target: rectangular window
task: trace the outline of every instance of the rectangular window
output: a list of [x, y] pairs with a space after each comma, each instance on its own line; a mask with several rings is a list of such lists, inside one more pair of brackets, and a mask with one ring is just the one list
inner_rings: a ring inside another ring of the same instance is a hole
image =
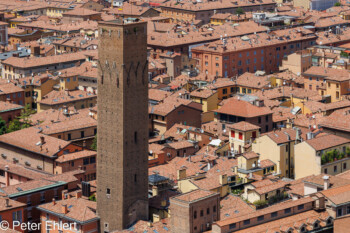
[[229, 229], [232, 229], [236, 228], [236, 223], [231, 224], [229, 225]]
[[334, 172], [337, 172], [337, 165], [335, 165], [334, 168]]
[[84, 132], [84, 131], [79, 132], [81, 133], [81, 138], [84, 138], [85, 137]]
[[338, 217], [342, 216], [342, 209], [340, 209], [342, 208], [338, 209], [337, 214]]
[[83, 165], [88, 165], [89, 163], [89, 158], [84, 158], [83, 161]]
[[278, 213], [277, 212], [273, 212], [272, 214], [271, 212], [271, 218], [277, 217]]
[[258, 219], [258, 221], [263, 221], [264, 220], [264, 216], [259, 216]]
[[239, 132], [239, 139], [242, 140], [243, 140], [243, 133], [241, 132]]
[[216, 210], [216, 206], [213, 206], [213, 211], [215, 214]]
[[200, 217], [203, 217], [204, 213], [204, 211], [202, 209], [200, 212]]
[[252, 138], [256, 138], [256, 131], [255, 131], [253, 132], [252, 133]]
[[300, 210], [304, 209], [304, 204], [300, 204], [302, 205], [298, 205], [298, 210]]
[[261, 117], [258, 117], [258, 123], [261, 124]]
[[246, 219], [248, 220], [244, 220], [244, 225], [249, 225], [250, 223], [250, 219]]
[[284, 210], [284, 213], [287, 214], [291, 213], [291, 208], [288, 208]]
[[232, 130], [231, 133], [231, 137], [234, 138], [235, 138], [235, 131]]

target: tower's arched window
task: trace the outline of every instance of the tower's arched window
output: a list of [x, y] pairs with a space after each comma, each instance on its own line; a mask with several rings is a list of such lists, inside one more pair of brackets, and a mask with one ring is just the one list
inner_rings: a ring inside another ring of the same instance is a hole
[[137, 132], [135, 130], [134, 135], [134, 141], [136, 145], [137, 143]]

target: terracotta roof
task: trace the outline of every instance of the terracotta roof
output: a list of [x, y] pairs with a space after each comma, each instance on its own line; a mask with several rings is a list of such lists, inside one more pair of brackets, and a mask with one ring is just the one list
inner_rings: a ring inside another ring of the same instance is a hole
[[220, 109], [214, 111], [216, 112], [229, 115], [233, 115], [237, 116], [250, 118], [260, 116], [272, 114], [272, 112], [269, 108], [265, 107], [259, 107], [252, 104], [248, 102], [242, 100], [238, 100], [230, 97]]
[[274, 162], [268, 159], [264, 159], [266, 160], [261, 160], [260, 163], [260, 167], [263, 168], [271, 167], [276, 165]]
[[210, 97], [216, 93], [218, 91], [214, 91], [209, 89], [198, 89], [193, 91], [189, 94], [194, 97], [203, 98], [205, 99]]
[[250, 232], [259, 233], [264, 233], [269, 232], [273, 233], [278, 232], [286, 232], [292, 228], [292, 232], [300, 232], [296, 231], [303, 226], [305, 226], [307, 231], [312, 230], [312, 228], [310, 228], [310, 224], [315, 223], [313, 222], [319, 221], [321, 226], [325, 226], [327, 218], [331, 215], [326, 211], [321, 212], [313, 210], [308, 210], [310, 211], [303, 212], [296, 214], [283, 218], [267, 222], [254, 226], [244, 229], [236, 231], [234, 232], [245, 233], [252, 233]]
[[59, 110], [60, 109], [50, 109], [41, 111], [30, 116], [30, 120], [32, 124], [39, 125], [45, 125], [49, 124], [56, 123], [78, 119], [83, 119], [87, 117], [89, 115], [90, 109], [86, 108], [77, 110], [73, 108], [68, 108], [68, 114], [64, 113], [63, 109]]
[[[68, 199], [57, 201], [56, 201], [55, 205], [53, 202], [41, 205], [37, 208], [42, 211], [47, 212], [58, 216], [62, 218], [73, 219], [73, 221], [77, 221], [84, 224], [93, 221], [98, 221], [99, 218], [97, 217], [96, 210], [96, 202], [92, 201], [82, 198], [69, 198]], [[66, 205], [67, 207], [68, 212], [66, 213], [63, 212], [63, 205]]]
[[190, 202], [199, 201], [199, 200], [208, 198], [214, 196], [218, 195], [219, 194], [214, 192], [202, 190], [200, 189], [198, 189], [187, 193], [181, 194], [171, 198], [172, 199], [174, 199], [186, 202]]
[[46, 19], [44, 20], [39, 20], [26, 23], [20, 23], [19, 26], [27, 28], [39, 29], [46, 30], [51, 30], [59, 32], [64, 32], [69, 33], [80, 32], [80, 30], [97, 30], [98, 25], [97, 21], [90, 20], [88, 21], [80, 21], [72, 23], [54, 22], [49, 21]]
[[[282, 128], [281, 130], [277, 130], [266, 133], [261, 135], [262, 136], [266, 135], [267, 136], [272, 139], [272, 140], [278, 144], [285, 143], [291, 141], [295, 141], [296, 139], [296, 130], [292, 129]], [[289, 139], [288, 137], [289, 134]]]
[[153, 100], [158, 101], [158, 102], [163, 100], [172, 94], [166, 91], [155, 89], [150, 88], [148, 92], [149, 100]]
[[[285, 187], [290, 183], [288, 182], [279, 180], [272, 182], [272, 183], [257, 187], [254, 191], [261, 195], [277, 190], [279, 190]], [[262, 181], [257, 181], [251, 184], [253, 185], [257, 182], [261, 182]]]
[[4, 160], [0, 160], [0, 170], [1, 170], [5, 171], [7, 167], [9, 173], [15, 174], [26, 178], [30, 180], [40, 179], [41, 178], [48, 177], [50, 174], [29, 168], [18, 164], [13, 164], [15, 163]]
[[259, 158], [259, 155], [256, 153], [252, 151], [251, 152], [243, 153], [242, 156], [247, 159]]
[[323, 77], [327, 79], [338, 81], [345, 81], [350, 80], [350, 73], [348, 70], [342, 69], [325, 68], [320, 66], [313, 66], [307, 70], [303, 73], [303, 76], [316, 76]]
[[0, 84], [0, 94], [8, 94], [20, 92], [23, 92], [23, 89], [17, 86], [12, 83], [6, 83], [4, 84]]
[[223, 220], [241, 215], [243, 215], [254, 212], [255, 210], [249, 205], [239, 197], [231, 194], [230, 194], [220, 200], [220, 207], [221, 205], [220, 212], [220, 220]]
[[350, 185], [346, 185], [344, 186], [343, 186], [322, 191], [321, 192], [326, 198], [336, 205], [339, 205], [350, 202]]
[[275, 2], [271, 0], [262, 0], [258, 2], [252, 2], [247, 0], [243, 0], [235, 2], [224, 1], [220, 2], [199, 2], [195, 4], [191, 1], [187, 0], [186, 1], [182, 1], [181, 4], [176, 4], [178, 3], [174, 0], [170, 0], [172, 1], [166, 1], [161, 4], [161, 8], [166, 8], [182, 10], [197, 12], [212, 10], [218, 10], [228, 8], [236, 8], [240, 7], [245, 8], [263, 5], [270, 5], [275, 6]]
[[247, 131], [256, 130], [260, 129], [260, 127], [245, 121], [242, 121], [237, 123], [231, 124], [227, 127], [233, 129], [234, 129], [245, 132]]
[[194, 144], [186, 140], [181, 140], [183, 141], [171, 142], [173, 143], [168, 143], [169, 146], [177, 150], [180, 149], [192, 147], [194, 147]]
[[1, 101], [0, 102], [0, 112], [6, 112], [10, 111], [19, 110], [23, 109], [23, 106], [7, 102]]
[[347, 171], [346, 171], [336, 175], [336, 176], [341, 178], [350, 180], [350, 170], [349, 170]]
[[158, 23], [148, 23], [148, 45], [152, 47], [153, 46], [168, 47], [179, 46], [183, 46], [192, 44], [196, 44], [208, 42], [220, 39], [220, 35], [225, 35], [226, 33], [228, 37], [241, 36], [248, 34], [252, 34], [255, 32], [262, 32], [266, 31], [266, 27], [260, 26], [254, 22], [250, 21], [251, 22], [242, 22], [238, 25], [228, 24], [210, 27], [210, 30], [207, 28], [194, 29], [190, 26], [182, 26], [181, 28], [174, 30], [169, 30], [168, 29], [169, 33], [159, 32], [155, 31]]
[[[196, 51], [205, 53], [206, 52], [225, 53], [242, 51], [246, 50], [250, 50], [253, 48], [262, 48], [267, 47], [272, 45], [276, 46], [279, 45], [283, 45], [288, 42], [289, 43], [294, 41], [313, 40], [317, 39], [316, 35], [312, 33], [312, 31], [302, 28], [294, 28], [290, 29], [287, 29], [275, 31], [269, 34], [264, 32], [256, 34], [250, 35], [244, 35], [244, 37], [238, 37], [228, 38], [227, 42], [224, 46], [221, 40], [214, 41], [204, 45], [193, 48], [192, 51], [194, 52]], [[303, 33], [297, 33], [299, 29]]]
[[162, 219], [161, 221], [150, 224], [149, 221], [144, 221], [140, 220], [138, 221], [127, 230], [119, 231], [115, 231], [110, 233], [127, 233], [125, 232], [131, 233], [146, 232], [163, 233], [167, 233], [171, 232], [171, 224], [169, 223], [170, 219], [170, 217], [168, 218]]
[[55, 161], [61, 163], [62, 163], [75, 160], [89, 157], [96, 156], [96, 151], [84, 150], [80, 151], [67, 154], [64, 154], [58, 157]]
[[69, 119], [59, 122], [55, 122], [50, 124], [46, 124], [41, 126], [42, 130], [42, 133], [47, 135], [51, 135], [64, 132], [71, 131], [88, 128], [96, 128], [97, 126], [97, 120], [93, 118], [90, 116], [84, 116], [86, 117], [82, 117], [73, 119]]
[[320, 126], [338, 130], [350, 132], [350, 108], [344, 108], [346, 109], [341, 109], [334, 112], [330, 115], [327, 117], [325, 117], [323, 121], [319, 123]]
[[350, 181], [344, 178], [338, 176], [334, 176], [327, 174], [321, 174], [317, 175], [313, 175], [300, 179], [305, 183], [310, 183], [318, 186], [323, 188], [324, 186], [324, 181], [323, 177], [326, 176], [330, 177], [329, 178], [329, 182], [330, 186], [329, 187], [330, 189], [347, 185], [350, 185]]
[[344, 24], [348, 24], [350, 23], [346, 20], [345, 20], [338, 16], [334, 17], [326, 18], [319, 19], [316, 21], [314, 26], [317, 28], [323, 28], [335, 26], [343, 26]]
[[244, 220], [249, 219], [260, 216], [266, 214], [285, 209], [302, 204], [313, 202], [313, 198], [309, 197], [305, 197], [297, 200], [290, 200], [276, 204], [266, 208], [250, 213], [245, 215], [241, 215], [236, 217], [218, 221], [216, 223], [217, 225], [222, 226], [228, 225], [232, 223], [236, 223]]
[[13, 209], [26, 207], [27, 205], [23, 203], [10, 199], [9, 200], [8, 206], [6, 206], [6, 198], [2, 197], [0, 197], [0, 213], [4, 211], [4, 212], [6, 211], [13, 210]]
[[350, 143], [350, 140], [346, 138], [331, 134], [330, 134], [304, 141], [307, 143], [317, 151], [318, 151], [341, 145]]
[[268, 77], [264, 76], [256, 76], [256, 75], [252, 73], [247, 72], [243, 74], [236, 79], [236, 84], [239, 86], [247, 87], [250, 88], [261, 89], [268, 86], [270, 83], [270, 81]]
[[[170, 113], [182, 105], [192, 107], [192, 105], [190, 104], [194, 103], [193, 101], [181, 98], [179, 98], [175, 95], [173, 93], [173, 96], [168, 98], [164, 99], [164, 102], [157, 105], [153, 106], [149, 108], [150, 113], [152, 113], [164, 116], [168, 115]], [[201, 110], [201, 108], [199, 109], [195, 107], [192, 108], [199, 110], [200, 112]]]
[[36, 180], [33, 180], [18, 184], [0, 188], [0, 195], [4, 195], [3, 196], [7, 195], [11, 197], [12, 196], [24, 195], [31, 191], [36, 192], [38, 192], [43, 189], [47, 189], [51, 187], [52, 188], [66, 185], [66, 182], [57, 182], [44, 179], [40, 179]]
[[[52, 157], [56, 156], [56, 154], [71, 143], [54, 137], [47, 136], [41, 133], [40, 134], [40, 129], [33, 127], [29, 128], [23, 129], [13, 132], [1, 135], [0, 136], [0, 142], [11, 145], [15, 147], [22, 148], [30, 151], [36, 153], [41, 154], [45, 156]], [[43, 145], [41, 145], [41, 136], [45, 140]]]
[[98, 97], [95, 94], [80, 90], [73, 90], [69, 91], [67, 90], [63, 90], [59, 91], [53, 90], [43, 97], [42, 100], [38, 101], [38, 103], [48, 105], [56, 105], [61, 104], [78, 101], [86, 99], [93, 99]]
[[17, 57], [11, 57], [3, 61], [2, 62], [3, 65], [8, 65], [19, 68], [23, 69], [27, 69], [37, 67], [51, 65], [62, 63], [71, 62], [81, 61], [85, 61], [85, 56], [80, 52], [75, 52], [77, 53], [69, 54], [65, 54], [52, 56], [40, 57], [21, 58]]

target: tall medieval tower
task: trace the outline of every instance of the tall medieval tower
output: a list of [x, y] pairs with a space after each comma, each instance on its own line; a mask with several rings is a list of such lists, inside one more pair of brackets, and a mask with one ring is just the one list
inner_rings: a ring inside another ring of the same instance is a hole
[[97, 212], [100, 219], [100, 232], [111, 232], [117, 230], [125, 229], [138, 220], [148, 220], [148, 81], [147, 44], [147, 22], [126, 23], [118, 20], [115, 21], [99, 23], [99, 71], [98, 92], [98, 122], [97, 145], [98, 156], [97, 163]]

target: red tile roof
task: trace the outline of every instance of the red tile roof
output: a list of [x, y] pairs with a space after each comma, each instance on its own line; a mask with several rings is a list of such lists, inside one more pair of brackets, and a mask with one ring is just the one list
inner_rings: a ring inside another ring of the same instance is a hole
[[224, 103], [224, 104], [221, 108], [215, 111], [216, 112], [229, 115], [233, 115], [237, 116], [250, 118], [255, 117], [272, 114], [273, 113], [269, 108], [265, 107], [259, 107], [252, 104], [248, 102], [231, 98]]

